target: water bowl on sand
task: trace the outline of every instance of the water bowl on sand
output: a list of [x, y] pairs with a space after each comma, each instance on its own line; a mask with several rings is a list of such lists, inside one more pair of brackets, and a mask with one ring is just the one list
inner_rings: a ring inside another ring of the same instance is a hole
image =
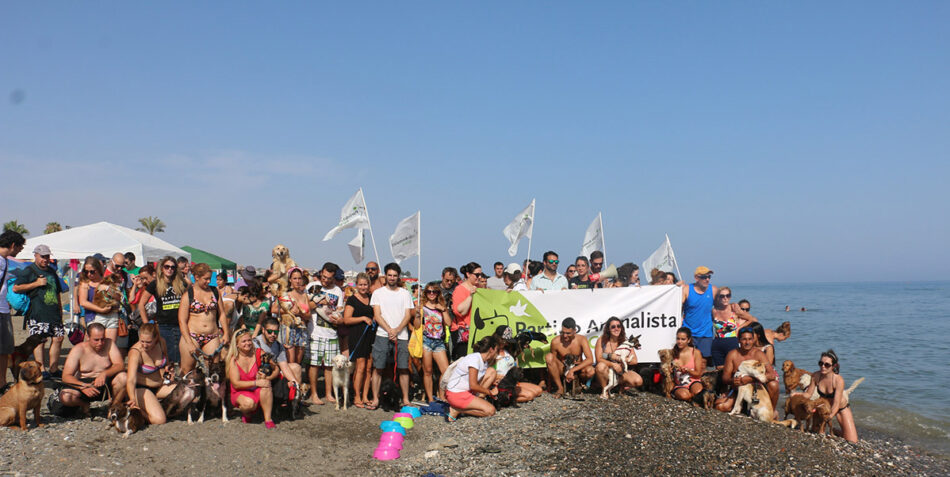
[[393, 441], [401, 443], [405, 440], [403, 434], [396, 432], [390, 432], [383, 432], [380, 438], [380, 442], [386, 442]]
[[402, 413], [409, 413], [413, 419], [421, 417], [421, 412], [419, 408], [412, 406], [403, 406], [400, 411]]
[[402, 441], [396, 440], [390, 440], [383, 438], [381, 438], [377, 448], [383, 449], [381, 448], [389, 448], [398, 450], [402, 450], [403, 446], [402, 445]]
[[404, 412], [394, 413], [394, 420], [397, 418], [408, 418], [413, 419], [412, 415], [410, 413]]
[[408, 417], [398, 417], [393, 420], [403, 426], [406, 430], [413, 428], [414, 424], [412, 418]]
[[384, 432], [397, 432], [405, 436], [405, 429], [402, 424], [394, 421], [383, 421], [380, 425], [380, 429]]
[[400, 456], [399, 450], [397, 449], [386, 447], [378, 447], [373, 454], [373, 458], [384, 461], [398, 459]]

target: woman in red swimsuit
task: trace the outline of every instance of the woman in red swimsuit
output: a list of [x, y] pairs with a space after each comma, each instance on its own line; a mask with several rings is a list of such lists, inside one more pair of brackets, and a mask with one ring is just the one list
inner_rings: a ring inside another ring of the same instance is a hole
[[682, 326], [676, 333], [676, 341], [673, 351], [673, 368], [674, 380], [673, 397], [678, 400], [689, 401], [703, 390], [701, 378], [705, 369], [705, 362], [699, 350], [694, 347], [690, 329]]
[[262, 351], [254, 346], [253, 341], [248, 330], [242, 328], [235, 332], [233, 342], [237, 344], [229, 349], [227, 357], [227, 374], [231, 386], [230, 393], [231, 404], [242, 413], [242, 422], [248, 423], [251, 415], [259, 408], [263, 410], [265, 428], [271, 429], [275, 427], [271, 417], [273, 399], [271, 380], [275, 378], [279, 371], [277, 366], [273, 366], [273, 372], [268, 376], [259, 371]]

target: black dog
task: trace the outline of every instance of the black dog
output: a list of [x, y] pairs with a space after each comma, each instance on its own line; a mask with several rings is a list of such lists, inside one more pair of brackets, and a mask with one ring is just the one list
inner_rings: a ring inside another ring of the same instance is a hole
[[520, 393], [520, 388], [517, 384], [523, 379], [523, 374], [522, 369], [518, 367], [514, 367], [509, 370], [505, 376], [497, 385], [498, 393], [494, 396], [489, 396], [489, 402], [495, 407], [496, 411], [504, 407], [518, 408], [517, 398]]
[[398, 412], [401, 408], [401, 404], [402, 400], [399, 388], [392, 379], [383, 379], [380, 388], [379, 405], [384, 411], [391, 412]]

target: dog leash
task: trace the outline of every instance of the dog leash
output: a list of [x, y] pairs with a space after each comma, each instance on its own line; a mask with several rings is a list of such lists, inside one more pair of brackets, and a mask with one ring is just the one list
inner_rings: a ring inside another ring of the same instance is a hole
[[356, 344], [350, 354], [347, 360], [352, 360], [353, 357], [360, 345], [367, 332], [371, 329], [375, 330], [378, 325], [375, 322], [371, 325], [367, 325], [364, 330]]

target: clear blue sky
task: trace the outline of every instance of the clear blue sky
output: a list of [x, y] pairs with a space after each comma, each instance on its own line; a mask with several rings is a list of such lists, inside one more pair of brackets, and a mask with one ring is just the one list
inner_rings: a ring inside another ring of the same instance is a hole
[[318, 3], [200, 2], [4, 2], [0, 16], [0, 169], [5, 180], [0, 220], [19, 219], [36, 235], [49, 220], [75, 226], [102, 220], [134, 227], [139, 216], [155, 215], [168, 224], [163, 239], [209, 250], [242, 263], [267, 265], [272, 245], [283, 242], [302, 265], [317, 266], [326, 259], [354, 268], [346, 248], [352, 230], [325, 244], [319, 240], [336, 221], [343, 202], [360, 187], [364, 187], [382, 262], [390, 261], [387, 240], [398, 220], [422, 209], [423, 278], [435, 278], [441, 266], [508, 259], [501, 228], [535, 196], [538, 204], [532, 256], [553, 248], [568, 262], [578, 253], [584, 230], [599, 210], [604, 213], [608, 262], [641, 261], [669, 234], [684, 272], [702, 264], [717, 270], [716, 283], [945, 279], [950, 266], [947, 183], [950, 178], [950, 2], [770, 2], [491, 2], [465, 5], [441, 2]]

